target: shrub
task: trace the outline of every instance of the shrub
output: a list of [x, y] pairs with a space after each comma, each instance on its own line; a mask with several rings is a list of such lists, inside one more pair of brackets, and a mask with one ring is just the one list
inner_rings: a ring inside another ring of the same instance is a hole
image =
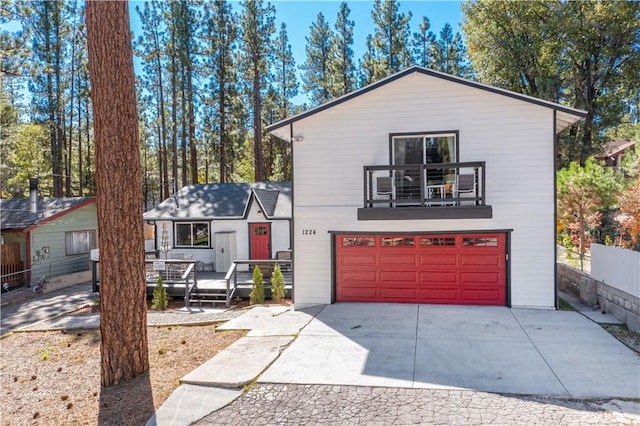
[[252, 290], [250, 294], [250, 304], [263, 304], [265, 299], [264, 292], [263, 276], [259, 267], [256, 265], [253, 270], [253, 285]]
[[162, 276], [158, 275], [157, 283], [153, 291], [152, 306], [150, 307], [154, 310], [165, 310], [168, 306], [168, 298], [166, 289], [163, 285]]
[[277, 303], [280, 303], [284, 299], [286, 294], [284, 277], [281, 271], [279, 264], [276, 263], [274, 269], [271, 280], [271, 284], [272, 300]]

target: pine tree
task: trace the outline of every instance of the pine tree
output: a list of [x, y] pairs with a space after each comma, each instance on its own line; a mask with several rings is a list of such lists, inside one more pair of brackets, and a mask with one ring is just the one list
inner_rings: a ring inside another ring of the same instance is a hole
[[462, 40], [460, 33], [453, 34], [453, 30], [450, 24], [446, 23], [443, 27], [437, 40], [434, 45], [434, 49], [432, 61], [432, 69], [461, 77], [469, 77], [471, 73], [466, 56], [466, 48]]
[[332, 54], [333, 33], [325, 19], [323, 14], [319, 13], [310, 28], [310, 34], [306, 39], [306, 62], [300, 67], [303, 71], [303, 89], [308, 93], [313, 105], [318, 105], [326, 102], [332, 98], [332, 81], [329, 67], [331, 62]]
[[101, 338], [101, 385], [106, 387], [127, 381], [149, 370], [146, 312], [146, 291], [144, 285], [144, 239], [142, 222], [140, 218], [141, 177], [134, 72], [127, 2], [104, 2], [93, 0], [86, 3], [87, 35], [93, 106], [95, 115], [96, 160], [98, 222], [100, 228], [99, 245], [103, 258], [101, 264], [101, 279], [106, 285], [101, 288], [100, 334]]
[[408, 67], [411, 61], [411, 55], [409, 49], [409, 22], [412, 16], [410, 12], [406, 14], [399, 12], [400, 4], [397, 0], [375, 0], [372, 13], [372, 17], [375, 27], [375, 31], [373, 41], [373, 46], [377, 52], [376, 59], [380, 62], [375, 68], [376, 72], [374, 76], [375, 80], [382, 78]]
[[[292, 115], [294, 110], [292, 100], [298, 93], [298, 84], [296, 74], [296, 67], [292, 52], [291, 44], [289, 42], [285, 23], [282, 23], [276, 41], [275, 60], [273, 68], [274, 80], [273, 79], [274, 87], [273, 100], [274, 104], [273, 113], [267, 121], [271, 123], [284, 119], [290, 115]], [[270, 143], [273, 147], [272, 167], [271, 180], [291, 180], [290, 155], [290, 145], [270, 135]]]
[[216, 158], [219, 165], [219, 183], [229, 182], [233, 160], [233, 150], [231, 134], [230, 117], [234, 99], [239, 95], [236, 83], [237, 77], [235, 58], [238, 29], [236, 23], [237, 17], [232, 11], [231, 5], [225, 1], [218, 0], [213, 3], [212, 8], [206, 9], [204, 18], [205, 26], [203, 36], [205, 48], [205, 68], [210, 77], [207, 86], [207, 107], [208, 133], [212, 134], [211, 139], [217, 141], [210, 152], [217, 152]]
[[353, 39], [354, 21], [349, 19], [350, 10], [346, 2], [342, 2], [340, 6], [335, 25], [335, 34], [331, 48], [332, 52], [330, 56], [329, 68], [329, 72], [332, 78], [331, 85], [331, 96], [335, 98], [351, 92], [356, 89], [356, 72], [353, 54]]
[[272, 61], [273, 54], [272, 47], [272, 38], [275, 31], [274, 19], [275, 9], [269, 2], [265, 7], [263, 0], [248, 0], [242, 3], [243, 10], [241, 18], [242, 58], [242, 73], [245, 80], [249, 83], [248, 92], [248, 105], [250, 105], [252, 115], [253, 149], [255, 165], [255, 181], [262, 181], [266, 178], [263, 157], [263, 115], [262, 100], [265, 95], [270, 82], [269, 65]]
[[255, 265], [253, 271], [253, 283], [252, 290], [250, 293], [250, 303], [251, 305], [264, 303], [265, 297], [264, 292], [263, 275], [258, 265]]
[[431, 67], [433, 64], [432, 56], [435, 43], [435, 35], [430, 30], [430, 22], [427, 17], [423, 17], [419, 28], [419, 32], [413, 33], [413, 43], [412, 41], [414, 63], [423, 67]]
[[24, 25], [32, 27], [33, 75], [29, 88], [33, 95], [32, 100], [36, 123], [47, 123], [49, 128], [50, 148], [50, 156], [52, 165], [53, 183], [53, 196], [58, 197], [63, 196], [63, 160], [65, 143], [64, 102], [63, 96], [65, 89], [66, 82], [63, 75], [63, 65], [67, 54], [65, 39], [69, 31], [63, 3], [61, 0], [31, 3], [31, 13], [25, 18]]
[[366, 40], [366, 50], [362, 58], [359, 62], [359, 83], [360, 87], [373, 83], [384, 76], [383, 72], [380, 71], [380, 66], [381, 62], [373, 45], [373, 37], [369, 34]]
[[274, 269], [271, 279], [271, 297], [274, 302], [279, 303], [285, 298], [286, 293], [284, 277], [281, 271], [279, 264], [276, 263]]
[[167, 118], [165, 92], [166, 86], [165, 75], [167, 59], [164, 47], [167, 43], [166, 34], [164, 30], [165, 25], [161, 15], [161, 5], [157, 1], [145, 2], [142, 9], [137, 5], [136, 10], [140, 17], [142, 32], [136, 43], [136, 52], [141, 59], [144, 74], [143, 83], [143, 92], [139, 94], [139, 99], [144, 99], [145, 108], [140, 111], [154, 111], [146, 117], [146, 124], [155, 135], [157, 156], [157, 176], [160, 182], [160, 189], [159, 198], [164, 199], [170, 196], [168, 165], [167, 124]]
[[162, 275], [158, 274], [157, 282], [154, 288], [152, 298], [152, 304], [151, 308], [154, 310], [165, 310], [168, 305], [168, 298], [167, 291], [163, 284]]

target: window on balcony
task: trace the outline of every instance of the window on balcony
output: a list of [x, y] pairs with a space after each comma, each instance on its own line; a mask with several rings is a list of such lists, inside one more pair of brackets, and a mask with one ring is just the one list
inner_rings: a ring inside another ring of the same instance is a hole
[[434, 134], [392, 136], [393, 161], [393, 165], [423, 164], [436, 163], [452, 163], [457, 161], [456, 142], [456, 133], [449, 134]]
[[[447, 133], [445, 134], [432, 134], [398, 135], [392, 136], [392, 164], [397, 166], [430, 164], [453, 163], [457, 161], [456, 138], [456, 133]], [[396, 174], [396, 186], [400, 198], [413, 199], [420, 197], [420, 177], [421, 169], [417, 169], [401, 171]], [[426, 168], [425, 183], [431, 186], [430, 190], [443, 192], [441, 187], [447, 184], [452, 185], [455, 178], [455, 170], [451, 168]]]

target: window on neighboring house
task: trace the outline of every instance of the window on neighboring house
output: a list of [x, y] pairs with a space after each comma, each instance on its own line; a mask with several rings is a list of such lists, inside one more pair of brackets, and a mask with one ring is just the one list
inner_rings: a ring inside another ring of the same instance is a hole
[[198, 222], [188, 223], [175, 223], [175, 247], [210, 247], [209, 227], [209, 223], [205, 222]]
[[65, 252], [67, 256], [84, 254], [88, 254], [91, 250], [96, 248], [96, 230], [85, 230], [83, 231], [75, 231], [65, 232]]

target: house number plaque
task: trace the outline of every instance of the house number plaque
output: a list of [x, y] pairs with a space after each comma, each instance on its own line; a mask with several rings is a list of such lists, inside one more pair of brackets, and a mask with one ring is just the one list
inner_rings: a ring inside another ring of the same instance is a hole
[[314, 235], [316, 234], [316, 230], [314, 229], [303, 229], [302, 232], [303, 235]]

